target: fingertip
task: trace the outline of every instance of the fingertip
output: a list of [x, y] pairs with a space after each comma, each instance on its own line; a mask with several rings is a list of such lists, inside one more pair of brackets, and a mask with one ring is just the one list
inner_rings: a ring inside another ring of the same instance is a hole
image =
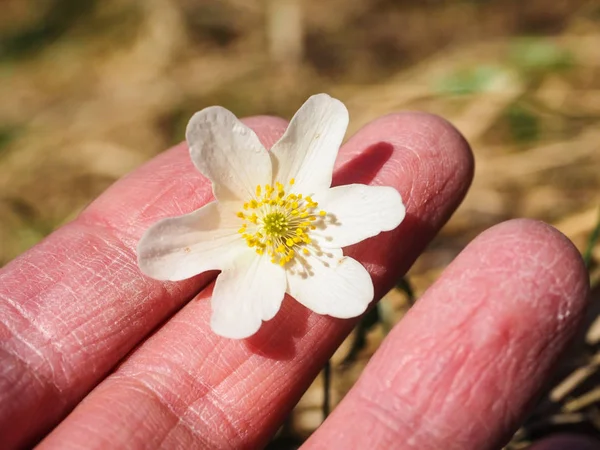
[[[417, 314], [431, 314], [443, 321], [446, 314], [452, 314], [456, 317], [468, 317], [477, 310], [480, 321], [473, 321], [477, 335], [485, 335], [489, 320], [493, 322], [496, 329], [502, 335], [510, 336], [510, 348], [520, 347], [534, 336], [548, 336], [548, 346], [544, 351], [548, 367], [576, 332], [587, 304], [589, 287], [589, 279], [580, 254], [567, 237], [546, 223], [528, 219], [516, 219], [499, 224], [487, 230], [474, 239], [446, 270], [438, 283], [434, 285], [422, 308], [414, 309]], [[441, 304], [438, 299], [444, 295], [448, 299]], [[471, 286], [466, 292], [464, 286]]]
[[[437, 165], [442, 164], [446, 167], [445, 172], [453, 175], [450, 181], [456, 181], [466, 193], [474, 176], [475, 164], [473, 153], [469, 144], [460, 132], [447, 120], [439, 116], [422, 112], [405, 112], [388, 116], [392, 126], [401, 122], [407, 133], [412, 129], [411, 139], [407, 139], [405, 145], [414, 150], [419, 150]], [[422, 149], [426, 149], [425, 153]]]
[[[428, 149], [439, 155], [443, 154], [445, 150], [457, 150], [464, 162], [474, 166], [474, 158], [469, 144], [457, 128], [450, 122], [441, 116], [421, 111], [404, 111], [385, 115], [365, 126], [363, 130], [368, 133], [376, 132], [382, 128], [393, 131], [398, 138], [398, 144], [404, 145], [408, 144], [415, 147], [419, 146]], [[409, 138], [401, 140], [404, 135]]]
[[569, 311], [581, 313], [586, 304], [589, 290], [589, 278], [581, 255], [572, 242], [558, 230], [545, 222], [529, 219], [514, 219], [502, 223], [488, 229], [475, 239], [472, 245], [477, 246], [477, 254], [492, 258], [495, 265], [515, 269], [515, 273], [524, 281], [529, 280], [534, 282], [532, 287], [560, 293], [558, 297]]
[[373, 121], [361, 128], [352, 139], [358, 141], [357, 143], [374, 142], [384, 139], [400, 151], [415, 153], [420, 158], [432, 162], [437, 171], [452, 173], [468, 187], [473, 177], [474, 169], [474, 158], [469, 144], [459, 131], [448, 121], [439, 116], [423, 112], [414, 112], [409, 111], [388, 114]]

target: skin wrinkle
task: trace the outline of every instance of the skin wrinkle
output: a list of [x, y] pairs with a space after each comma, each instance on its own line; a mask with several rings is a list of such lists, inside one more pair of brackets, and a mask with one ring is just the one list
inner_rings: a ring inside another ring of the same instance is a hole
[[[382, 383], [375, 379], [365, 380], [359, 380], [357, 391], [357, 398], [353, 400], [359, 404], [354, 409], [361, 411], [363, 408], [362, 402], [372, 403], [378, 405], [378, 410], [387, 412], [396, 421], [402, 424], [405, 429], [413, 430], [416, 427], [414, 423], [404, 420], [404, 417], [398, 415], [398, 411], [406, 411], [405, 417], [424, 417], [421, 413], [421, 406], [410, 399], [419, 398], [415, 395], [422, 378], [418, 368], [422, 366], [422, 358], [417, 354], [403, 354], [401, 363], [413, 367], [415, 376], [410, 379], [404, 379], [402, 382], [406, 384], [407, 395], [402, 394], [394, 397], [392, 401], [388, 402], [382, 401], [382, 397], [388, 397], [388, 391], [398, 384], [397, 377], [393, 374], [386, 374], [385, 378], [388, 382]], [[363, 383], [371, 384], [369, 389], [361, 388]]]
[[[65, 330], [69, 329], [69, 325], [65, 319], [61, 317], [60, 312], [52, 313], [54, 312], [49, 311], [50, 317], [49, 321], [58, 323], [60, 327]], [[73, 295], [73, 298], [76, 298], [76, 294], [69, 286], [62, 282], [57, 285], [64, 289], [68, 292]], [[48, 337], [48, 342], [55, 342], [56, 338], [52, 336]], [[72, 337], [77, 340], [77, 342], [80, 346], [84, 345], [82, 341], [78, 340], [74, 334]], [[59, 349], [61, 346], [59, 342], [56, 345]], [[44, 332], [48, 333], [48, 330], [44, 330]]]
[[[131, 323], [133, 317], [125, 318], [120, 318], [113, 324], [103, 329], [108, 331], [103, 338], [96, 340], [90, 340], [84, 345], [81, 340], [77, 338], [78, 332], [86, 328], [88, 324], [92, 324], [97, 320], [98, 316], [109, 318], [111, 313], [105, 314], [106, 306], [98, 303], [96, 308], [90, 310], [88, 315], [84, 316], [84, 320], [76, 324], [74, 328], [65, 327], [65, 331], [68, 330], [61, 339], [56, 342], [56, 349], [68, 348], [71, 344], [68, 342], [74, 339], [79, 346], [79, 352], [83, 358], [93, 361], [94, 349], [93, 343], [97, 343], [100, 348], [104, 342], [115, 336], [115, 332], [121, 319]], [[112, 258], [105, 270], [110, 274], [129, 268], [132, 275], [140, 279], [139, 275], [133, 268], [131, 261], [131, 253], [115, 244], [110, 244], [108, 239], [105, 239], [108, 248], [117, 252], [117, 258]], [[106, 276], [102, 276], [103, 271], [95, 271], [85, 265], [72, 261], [78, 266], [87, 271], [96, 279], [92, 285], [92, 291], [96, 294], [96, 298], [101, 298], [106, 290], [106, 286], [112, 286], [112, 290], [117, 291], [125, 287], [114, 282], [111, 275]], [[167, 291], [160, 285], [159, 292], [161, 297], [167, 297]], [[130, 256], [129, 261], [120, 258], [129, 253]], [[70, 354], [77, 354], [77, 350], [73, 350], [69, 348], [68, 350]], [[75, 293], [70, 287], [68, 290], [75, 297]], [[142, 299], [143, 302], [149, 296], [145, 295]], [[116, 266], [115, 270], [111, 271], [112, 265]], [[96, 335], [87, 333], [87, 337]], [[65, 284], [65, 282], [57, 285], [58, 286]], [[136, 282], [132, 281], [129, 283], [133, 284]]]
[[[428, 414], [428, 409], [423, 410], [422, 406], [409, 401], [410, 396], [405, 396], [394, 398], [393, 407], [383, 407], [382, 402], [373, 399], [366, 395], [360, 395], [359, 399], [363, 402], [367, 400], [372, 404], [377, 404], [381, 412], [387, 411], [388, 414], [387, 421], [394, 420], [396, 427], [385, 426], [390, 430], [395, 430], [396, 434], [403, 430], [410, 430], [409, 436], [413, 439], [419, 441], [420, 430], [432, 430], [434, 433], [442, 430], [434, 425]], [[392, 436], [387, 436], [387, 441], [379, 442], [380, 448], [389, 448], [393, 446], [393, 441]], [[359, 403], [355, 410], [363, 411], [363, 404]], [[407, 417], [419, 418], [418, 422], [406, 420]], [[410, 414], [406, 413], [410, 404]], [[422, 444], [420, 444], [415, 448], [422, 448]], [[401, 410], [405, 414], [398, 414]], [[423, 441], [428, 442], [429, 437]], [[408, 444], [413, 447], [409, 440]], [[379, 418], [381, 421], [381, 414], [379, 414]], [[423, 404], [427, 403], [424, 399]]]
[[[283, 392], [283, 388], [277, 385], [277, 381], [280, 377], [286, 375], [276, 368], [272, 372], [267, 375], [257, 382], [248, 383], [244, 381], [249, 380], [249, 376], [238, 378], [240, 377], [232, 377], [234, 381], [231, 386], [227, 386], [227, 383], [222, 383], [225, 391], [225, 394], [233, 399], [230, 403], [230, 408], [234, 406], [236, 401], [235, 399], [241, 398], [245, 395], [253, 394], [256, 390], [259, 394], [262, 392], [267, 392], [269, 391], [275, 394], [279, 392]], [[257, 406], [250, 405], [250, 412], [257, 415], [264, 415], [268, 413]], [[240, 411], [240, 416], [244, 417], [244, 411]]]
[[[5, 354], [10, 358], [12, 357], [16, 362], [12, 361], [11, 367], [16, 368], [25, 367], [29, 369], [28, 376], [34, 379], [37, 383], [39, 387], [43, 387], [47, 385], [51, 386], [55, 391], [60, 392], [56, 384], [51, 381], [53, 380], [47, 381], [42, 374], [38, 374], [37, 366], [34, 362], [20, 354], [17, 350], [12, 351], [5, 348], [0, 351]], [[26, 388], [29, 390], [35, 390], [35, 385], [32, 386], [24, 382], [27, 381], [27, 377], [19, 377], [15, 380], [17, 394]], [[1, 384], [10, 384], [12, 380], [7, 375], [7, 371], [3, 370], [1, 373], [3, 379]], [[16, 339], [22, 342], [19, 336], [15, 336]], [[9, 367], [8, 363], [5, 367]]]
[[[232, 396], [233, 402], [224, 400], [229, 396], [228, 393], [232, 391], [236, 386], [244, 383], [245, 377], [240, 378], [235, 376], [236, 370], [234, 369], [229, 377], [226, 378], [213, 389], [209, 392], [216, 395], [203, 396], [202, 401], [207, 399], [211, 402], [211, 406], [215, 407], [220, 415], [226, 415], [227, 421], [234, 433], [234, 442], [242, 442], [245, 435], [245, 431], [249, 429], [247, 420], [244, 420], [245, 415], [243, 411], [237, 415], [237, 420], [226, 413], [227, 408], [231, 412], [238, 410], [234, 400], [240, 396]], [[257, 384], [248, 389], [244, 389], [244, 393], [250, 394], [255, 390], [260, 390], [261, 384]], [[197, 404], [201, 403], [200, 399], [196, 399], [188, 408], [188, 410], [196, 408]], [[237, 381], [232, 383], [232, 386], [228, 387], [223, 386], [230, 378]], [[205, 421], [206, 426], [211, 426], [211, 422]], [[242, 362], [239, 367], [241, 367], [246, 364]], [[269, 380], [263, 380], [264, 384]], [[221, 392], [221, 388], [225, 389]], [[250, 359], [245, 362], [250, 362]]]
[[[182, 413], [177, 414], [178, 420], [170, 428], [163, 441], [165, 444], [171, 437], [176, 439], [181, 428], [191, 432], [197, 440], [195, 445], [199, 444], [207, 448], [216, 448], [216, 443], [209, 438], [204, 437], [203, 428], [198, 426], [200, 424], [205, 424], [209, 426], [215, 426], [215, 424], [221, 424], [220, 428], [226, 428], [235, 432], [237, 428], [230, 420], [228, 415], [224, 413], [220, 406], [215, 404], [211, 404], [215, 409], [210, 416], [206, 417], [201, 414], [194, 417], [199, 421], [193, 421], [194, 416], [190, 417], [187, 413], [189, 409]], [[207, 414], [208, 407], [201, 412]], [[207, 400], [210, 402], [211, 398], [207, 396]], [[170, 445], [165, 445], [165, 448], [170, 448]]]
[[[367, 413], [375, 417], [393, 434], [397, 433], [401, 428], [401, 426], [395, 419], [394, 411], [391, 411], [381, 403], [374, 400], [368, 396], [361, 395], [359, 398], [359, 406], [355, 409], [361, 412], [361, 414]], [[391, 448], [392, 442], [389, 442]]]
[[[451, 174], [444, 170], [440, 170], [438, 176], [434, 177], [427, 176], [427, 174], [420, 173], [422, 167], [427, 167], [427, 164], [421, 164], [413, 168], [413, 172], [417, 172], [412, 180], [426, 179], [435, 181], [427, 181], [425, 188], [426, 195], [414, 196], [415, 182], [411, 186], [409, 195], [407, 197], [407, 201], [413, 208], [428, 211], [434, 211], [441, 210], [440, 205], [443, 200], [437, 195], [449, 187], [453, 187], [450, 180], [454, 177], [458, 179], [464, 179], [465, 175], [459, 170]], [[413, 149], [413, 153], [418, 160], [421, 161], [421, 155]], [[411, 199], [419, 198], [421, 202], [417, 204], [411, 203]], [[439, 174], [445, 174], [446, 176], [442, 178]], [[440, 165], [445, 165], [445, 162]]]
[[[133, 386], [135, 390], [147, 396], [152, 400], [159, 404], [162, 411], [168, 413], [172, 418], [173, 425], [167, 428], [155, 448], [163, 447], [162, 445], [169, 437], [176, 424], [179, 424], [181, 420], [181, 416], [171, 405], [170, 401], [165, 399], [158, 391], [154, 389], [152, 385], [143, 381], [142, 378], [131, 378], [127, 377], [126, 379], [129, 383], [129, 386]], [[181, 425], [195, 437], [198, 443], [208, 447], [209, 442], [205, 440], [202, 434], [197, 432], [195, 429], [189, 427], [189, 424], [185, 422], [181, 422]], [[113, 446], [118, 444], [115, 442], [111, 442]], [[153, 434], [159, 430], [152, 430]], [[140, 436], [143, 439], [146, 435]]]
[[[215, 426], [218, 423], [222, 435], [227, 435], [232, 445], [230, 448], [236, 448], [232, 444], [236, 442], [240, 443], [243, 442], [248, 428], [248, 421], [242, 420], [240, 416], [235, 418], [230, 414], [231, 406], [223, 403], [222, 396], [216, 395], [207, 395], [202, 399], [208, 402], [210, 407], [206, 408], [205, 402], [198, 412], [191, 404], [180, 417], [180, 422], [184, 422], [187, 427], [194, 427], [194, 424], [198, 425], [203, 423], [205, 427], [199, 426], [197, 432], [201, 434], [207, 427]], [[221, 448], [224, 440], [220, 439], [212, 444], [216, 448]], [[210, 409], [212, 408], [211, 414], [207, 417], [203, 415]], [[200, 421], [195, 423], [194, 418]], [[211, 394], [215, 391], [208, 391]], [[228, 429], [225, 432], [224, 428]]]
[[[195, 429], [194, 425], [191, 421], [186, 419], [186, 412], [190, 409], [186, 405], [188, 401], [179, 397], [175, 392], [171, 391], [171, 394], [175, 396], [179, 401], [180, 406], [174, 409], [170, 406], [173, 402], [172, 398], [166, 399], [158, 390], [154, 389], [150, 383], [146, 383], [146, 387], [153, 390], [160, 401], [161, 407], [167, 408], [179, 420], [171, 426], [171, 428], [165, 438], [165, 440], [171, 435], [180, 423], [188, 430], [193, 432], [197, 436], [201, 435], [199, 431]], [[218, 386], [214, 388], [209, 385], [202, 382], [202, 380], [197, 380], [193, 373], [187, 370], [182, 366], [178, 366], [178, 369], [183, 371], [189, 378], [194, 380], [202, 385], [206, 390], [206, 394], [200, 394], [203, 399], [208, 399], [217, 409], [217, 411], [221, 411], [220, 418], [229, 421], [229, 418], [222, 412], [223, 408], [213, 401], [219, 397], [213, 395]], [[156, 373], [156, 367], [148, 366], [146, 370], [137, 375], [145, 377], [149, 370]], [[161, 373], [159, 379], [162, 379], [163, 375], [169, 375], [174, 372], [173, 368], [165, 368], [164, 373]], [[209, 418], [200, 418], [208, 424], [210, 424]], [[231, 427], [235, 432], [235, 427], [231, 423]], [[131, 378], [131, 381], [135, 381], [135, 378]], [[167, 386], [161, 383], [161, 386], [165, 387]], [[216, 412], [213, 416], [216, 416]]]
[[[122, 419], [115, 409], [112, 408], [108, 403], [104, 409], [105, 415], [104, 420], [96, 423], [94, 427], [87, 424], [77, 424], [77, 432], [82, 435], [94, 436], [96, 440], [86, 439], [86, 443], [85, 448], [90, 449], [98, 449], [111, 448], [113, 444], [111, 437], [104, 435], [101, 431], [105, 422], [120, 422]], [[122, 436], [124, 434], [131, 436], [132, 432], [129, 430], [123, 430]], [[73, 442], [65, 443], [65, 447], [73, 446]], [[149, 395], [145, 391], [143, 395]], [[94, 445], [91, 445], [92, 441]]]
[[[127, 441], [136, 443], [135, 447], [132, 444], [130, 448], [150, 449], [157, 448], [161, 445], [156, 442], [161, 442], [160, 435], [158, 440], [155, 435], [150, 441], [146, 437], [146, 432], [145, 428], [149, 430], [156, 430], [157, 426], [157, 418], [149, 414], [145, 416], [144, 426], [126, 431], [129, 433]], [[109, 441], [104, 445], [99, 447], [99, 449], [110, 448], [115, 445]], [[87, 428], [93, 433], [94, 427], [91, 423]], [[164, 420], [165, 414], [161, 414], [158, 418], [160, 420]], [[108, 410], [111, 406], [106, 404]], [[172, 416], [172, 420], [176, 419]]]
[[[214, 387], [200, 379], [196, 379], [196, 382], [200, 383], [207, 389], [207, 393], [200, 392], [198, 397], [194, 398], [189, 405], [184, 408], [184, 404], [179, 408], [174, 409], [178, 417], [185, 421], [185, 413], [197, 402], [201, 400], [209, 401], [215, 409], [213, 416], [219, 415], [220, 420], [226, 419], [230, 426], [230, 436], [232, 432], [237, 439], [243, 439], [243, 431], [246, 427], [246, 425], [236, 427], [236, 421], [225, 414], [226, 408], [231, 408], [232, 405], [227, 404], [223, 405], [219, 404], [219, 395], [214, 395], [222, 385], [218, 384]], [[175, 363], [175, 365], [166, 369], [164, 374], [170, 376], [175, 373], [181, 374], [183, 372], [191, 378], [195, 378], [192, 371], [187, 368], [184, 364]], [[145, 370], [135, 375], [139, 376], [150, 371], [156, 371], [156, 366], [148, 365]], [[236, 368], [232, 367], [229, 375], [222, 378], [226, 380], [233, 378], [231, 374], [235, 373]], [[201, 418], [206, 421], [206, 425], [211, 426], [210, 418]], [[190, 402], [190, 396], [188, 396], [185, 401], [181, 400], [183, 404]], [[220, 358], [222, 351], [214, 351]], [[239, 362], [242, 364], [248, 364], [249, 360]], [[193, 425], [186, 422], [186, 429]], [[243, 416], [240, 415], [240, 421]]]
[[[46, 338], [48, 338], [44, 329], [40, 328], [36, 322], [33, 316], [27, 312], [27, 310], [23, 308], [16, 302], [10, 297], [3, 295], [0, 291], [0, 298], [3, 302], [14, 310], [26, 323], [26, 324], [35, 329]], [[7, 329], [9, 328], [8, 321], [2, 323]]]
[[[6, 320], [2, 324], [9, 332], [10, 340], [3, 340], [2, 350], [16, 359], [21, 362], [23, 366], [29, 368], [28, 372], [39, 384], [42, 387], [47, 384], [55, 391], [59, 393], [61, 392], [60, 384], [57, 380], [55, 368], [50, 362], [48, 357], [30, 341], [26, 339], [24, 334], [15, 329], [11, 329], [9, 325], [10, 321]], [[25, 320], [28, 326], [46, 337], [43, 330], [39, 326], [17, 303], [13, 302], [10, 298], [0, 295], [0, 298], [4, 300], [8, 306], [13, 308], [16, 313]], [[14, 345], [14, 340], [20, 342], [40, 359], [37, 363], [20, 354], [18, 345]], [[47, 367], [49, 373], [43, 373], [42, 368]], [[51, 346], [51, 341], [47, 338], [46, 342]]]
[[[439, 354], [444, 354], [444, 351], [456, 344], [454, 342], [460, 342], [461, 335], [460, 328], [469, 321], [473, 320], [474, 315], [477, 313], [477, 308], [469, 315], [462, 319], [457, 323], [453, 325], [454, 334], [447, 334], [443, 344], [429, 338], [426, 334], [418, 338], [418, 342], [417, 346], [421, 349], [426, 348], [424, 353], [435, 352]], [[394, 378], [394, 384], [404, 383], [408, 392], [404, 397], [414, 397], [421, 398], [415, 392], [422, 383], [423, 374], [419, 374], [419, 370], [415, 370], [415, 376], [412, 384], [408, 383], [406, 379], [402, 380]], [[419, 354], [408, 354], [404, 359], [402, 365], [405, 366], [417, 367], [422, 366], [417, 361], [421, 359]], [[439, 363], [438, 366], [441, 371], [447, 364], [442, 358], [438, 358]], [[428, 372], [424, 376], [429, 378], [433, 375], [429, 368]], [[428, 343], [424, 348], [424, 342]], [[381, 393], [385, 396], [385, 391]], [[406, 359], [411, 357], [412, 355], [412, 359]], [[456, 364], [460, 367], [460, 363]]]
[[[6, 281], [2, 275], [2, 272], [0, 272], [0, 288], [4, 285], [5, 289], [0, 289], [0, 294], [0, 298], [5, 299], [8, 303], [8, 304], [14, 308], [19, 308], [22, 316], [27, 315], [28, 321], [29, 323], [33, 324], [34, 320], [33, 318], [37, 315], [38, 310], [34, 310], [28, 313], [28, 308], [25, 308], [20, 305], [18, 307], [14, 305], [17, 303], [9, 294], [13, 292], [11, 280], [7, 278]], [[33, 264], [26, 260], [25, 260], [23, 264], [32, 268], [32, 273], [36, 275], [33, 276], [39, 276], [37, 272], [44, 272], [38, 266]], [[40, 283], [42, 290], [48, 283]], [[51, 282], [48, 276], [44, 276], [47, 281]], [[32, 283], [35, 283], [36, 279], [32, 277]], [[22, 273], [23, 278], [27, 278], [26, 277], [25, 273]], [[6, 295], [2, 293], [3, 290], [6, 291]], [[44, 330], [39, 331], [43, 334]], [[0, 304], [0, 308], [2, 308], [2, 304]], [[17, 283], [13, 283], [16, 285]], [[23, 272], [22, 270], [19, 271]]]
[[[403, 405], [408, 397], [419, 398], [421, 401], [416, 413], [417, 417], [435, 418], [442, 411], [446, 409], [446, 395], [441, 392], [452, 392], [452, 386], [460, 386], [461, 382], [460, 378], [461, 374], [460, 370], [463, 368], [469, 359], [469, 355], [464, 351], [464, 347], [460, 346], [459, 336], [448, 339], [446, 351], [449, 355], [444, 358], [440, 358], [439, 365], [439, 372], [437, 376], [431, 377], [431, 374], [427, 374], [421, 382], [415, 386], [415, 390], [406, 391], [402, 393]], [[417, 423], [411, 434], [418, 440], [426, 442], [426, 440], [419, 439], [420, 436], [429, 436], [433, 433], [442, 433], [443, 429], [439, 427], [433, 420], [431, 424], [426, 423], [429, 421]], [[428, 388], [425, 392], [420, 385], [434, 387], [434, 389]], [[451, 347], [456, 344], [460, 347], [452, 352]], [[440, 354], [444, 354], [443, 349], [441, 353], [436, 349]]]
[[48, 283], [52, 284], [60, 281], [60, 279], [55, 279], [50, 276], [49, 275], [44, 273], [37, 265], [25, 259], [23, 262], [23, 266], [26, 266], [31, 268], [31, 272], [34, 273], [40, 278]]
[[[489, 351], [489, 361], [479, 358], [481, 362], [477, 363], [477, 355], [472, 352], [471, 357], [479, 368], [475, 372], [481, 375], [474, 379], [469, 387], [467, 383], [472, 378], [472, 374], [468, 373], [464, 366], [461, 374], [460, 370], [449, 390], [457, 399], [457, 403], [461, 403], [465, 405], [469, 405], [481, 402], [478, 392], [487, 392], [491, 402], [486, 409], [497, 411], [506, 411], [508, 406], [511, 402], [504, 397], [499, 386], [489, 382], [489, 380], [494, 378], [493, 368], [497, 366], [502, 366], [503, 358], [502, 352], [495, 353]], [[480, 433], [482, 429], [487, 431], [490, 436], [494, 435], [490, 424], [487, 423], [483, 415], [478, 415], [473, 418], [477, 423], [473, 423], [471, 427], [458, 427], [457, 435], [462, 437], [462, 442], [470, 442], [473, 434]], [[446, 402], [445, 414], [452, 414], [451, 402]], [[510, 378], [510, 371], [506, 370], [506, 378]], [[500, 417], [506, 417], [505, 414], [500, 414]], [[449, 430], [450, 434], [454, 430]]]
[[[51, 297], [55, 291], [59, 291], [60, 295], [55, 297], [59, 298], [64, 296], [64, 292], [59, 288], [64, 285], [69, 285], [61, 279], [56, 281], [51, 289], [46, 289], [44, 294]], [[78, 267], [82, 267], [75, 258], [72, 258], [70, 262]], [[74, 290], [69, 287], [67, 292], [72, 295], [74, 299], [76, 298]], [[53, 331], [46, 331], [46, 334], [51, 333]], [[65, 330], [66, 332], [70, 330]]]
[[[40, 392], [42, 397], [43, 396], [48, 386], [54, 386], [46, 383], [45, 384], [43, 379], [37, 375], [32, 371], [21, 377], [18, 377], [12, 385], [16, 392], [17, 398], [20, 392]], [[5, 413], [9, 414], [13, 418], [17, 412], [15, 406], [18, 402], [6, 402], [3, 407]], [[18, 354], [13, 355], [13, 357], [22, 364], [13, 366], [18, 369], [23, 367], [27, 368], [31, 367], [32, 363], [31, 361], [21, 357], [22, 356]], [[33, 411], [28, 415], [28, 420], [32, 421], [43, 420], [38, 411]], [[59, 401], [58, 403], [58, 407], [62, 407], [65, 402]], [[0, 373], [5, 380], [6, 373], [0, 371]], [[38, 383], [37, 386], [32, 382], [32, 378]], [[50, 395], [57, 392], [50, 391]], [[3, 356], [2, 360], [6, 360]], [[1, 382], [0, 385], [4, 389]], [[2, 352], [0, 349], [0, 355]], [[10, 378], [8, 380], [10, 383]]]
[[[37, 355], [42, 362], [44, 357], [42, 353], [29, 342], [20, 334], [15, 332], [8, 327], [4, 326], [5, 329], [13, 333], [12, 336], [17, 342], [17, 345], [12, 347], [19, 347], [19, 343], [25, 346], [29, 350]], [[1, 349], [8, 355], [14, 358], [25, 365], [29, 364], [33, 366], [33, 361], [25, 360], [23, 355], [19, 354], [19, 352], [5, 347]], [[9, 369], [10, 365], [4, 365], [5, 370], [2, 373], [10, 373]], [[37, 379], [38, 377], [36, 372], [32, 370], [32, 375]]]

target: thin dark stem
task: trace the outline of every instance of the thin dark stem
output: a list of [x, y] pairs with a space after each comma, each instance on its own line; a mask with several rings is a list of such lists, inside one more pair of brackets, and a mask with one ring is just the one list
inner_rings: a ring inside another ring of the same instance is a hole
[[356, 361], [360, 352], [366, 346], [366, 336], [369, 330], [371, 330], [376, 324], [381, 322], [381, 316], [379, 308], [379, 304], [377, 304], [363, 316], [356, 328], [352, 344], [348, 353], [344, 359], [340, 364], [340, 368], [343, 369], [347, 368]]
[[411, 307], [414, 305], [415, 301], [415, 296], [414, 291], [410, 282], [407, 277], [403, 277], [396, 283], [396, 287], [402, 291], [406, 294], [408, 303]]
[[323, 413], [323, 421], [327, 418], [330, 412], [330, 397], [331, 375], [331, 363], [329, 359], [323, 369], [323, 380], [324, 390], [323, 405], [322, 409]]
[[583, 256], [584, 261], [587, 268], [590, 269], [592, 261], [592, 253], [595, 246], [600, 236], [600, 210], [599, 213], [598, 220], [596, 225], [589, 238], [587, 246]]

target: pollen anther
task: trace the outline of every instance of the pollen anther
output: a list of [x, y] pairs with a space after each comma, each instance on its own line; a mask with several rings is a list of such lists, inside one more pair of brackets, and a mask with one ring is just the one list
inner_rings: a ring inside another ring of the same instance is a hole
[[[316, 229], [316, 221], [322, 222], [327, 213], [322, 210], [317, 210], [318, 204], [309, 196], [288, 192], [295, 183], [293, 178], [285, 185], [277, 181], [274, 186], [267, 184], [263, 186], [258, 185], [255, 190], [256, 196], [243, 204], [243, 210], [235, 214], [243, 221], [238, 231], [249, 247], [254, 249], [258, 255], [268, 254], [272, 263], [284, 266], [295, 258], [297, 251], [301, 251], [304, 256], [311, 253], [308, 247], [313, 243], [309, 236], [310, 232]], [[247, 214], [243, 211], [252, 211]]]

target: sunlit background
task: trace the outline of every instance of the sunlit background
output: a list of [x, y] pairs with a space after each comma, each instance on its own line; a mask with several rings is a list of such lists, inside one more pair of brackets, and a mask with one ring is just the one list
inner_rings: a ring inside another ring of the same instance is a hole
[[[346, 102], [351, 114], [351, 133], [379, 115], [406, 109], [429, 111], [447, 117], [467, 138], [474, 149], [477, 167], [473, 188], [458, 212], [398, 286], [332, 359], [330, 397], [333, 407], [350, 387], [385, 334], [409, 307], [409, 292], [422, 293], [454, 257], [475, 235], [493, 224], [515, 216], [545, 219], [570, 237], [589, 261], [593, 284], [597, 285], [600, 247], [592, 245], [600, 201], [600, 1], [573, 0], [4, 0], [0, 2], [0, 267], [72, 217], [114, 181], [182, 138], [185, 125], [192, 113], [211, 104], [222, 104], [238, 115], [273, 114], [289, 117], [311, 93], [327, 92]], [[558, 370], [555, 382], [524, 428], [515, 437], [509, 448], [525, 448], [528, 442], [557, 430], [578, 431], [600, 436], [600, 390], [596, 370], [600, 360], [600, 322], [596, 320], [592, 311], [579, 341]], [[319, 426], [323, 416], [323, 378], [317, 380], [292, 414], [273, 448], [290, 448]]]

